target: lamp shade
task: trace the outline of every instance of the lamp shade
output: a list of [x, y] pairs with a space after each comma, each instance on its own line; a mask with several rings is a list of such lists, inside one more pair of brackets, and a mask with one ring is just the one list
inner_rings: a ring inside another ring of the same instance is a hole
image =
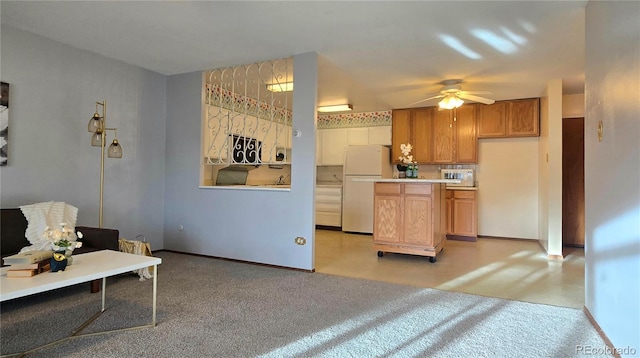
[[96, 112], [90, 120], [88, 124], [88, 131], [92, 133], [98, 132], [102, 131], [102, 124], [100, 115]]
[[114, 139], [108, 149], [108, 157], [111, 158], [122, 158], [122, 147], [119, 143], [117, 139]]
[[102, 144], [102, 133], [98, 132], [95, 132], [91, 137], [91, 145], [96, 147], [100, 147]]
[[459, 108], [464, 102], [463, 100], [454, 95], [447, 95], [446, 97], [441, 100], [438, 104], [441, 109], [450, 109]]

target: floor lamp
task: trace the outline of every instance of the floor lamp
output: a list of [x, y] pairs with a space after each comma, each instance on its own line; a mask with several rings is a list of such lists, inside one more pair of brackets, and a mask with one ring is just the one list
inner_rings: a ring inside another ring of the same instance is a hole
[[[122, 148], [117, 139], [117, 129], [106, 127], [106, 114], [107, 108], [106, 101], [100, 102], [96, 101], [96, 111], [90, 120], [88, 126], [88, 131], [92, 133], [91, 140], [91, 146], [101, 147], [100, 176], [99, 216], [99, 228], [102, 228], [103, 222], [103, 199], [104, 177], [104, 166], [106, 139], [106, 131], [111, 130], [115, 132], [113, 141], [109, 147], [107, 152], [109, 158], [122, 158]], [[102, 107], [102, 114], [98, 113], [98, 106]]]

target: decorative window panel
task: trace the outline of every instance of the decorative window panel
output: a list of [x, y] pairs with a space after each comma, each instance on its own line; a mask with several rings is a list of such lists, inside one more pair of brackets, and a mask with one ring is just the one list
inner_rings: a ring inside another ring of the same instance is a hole
[[267, 85], [284, 85], [284, 83], [293, 82], [293, 58], [288, 58], [247, 65], [207, 71], [204, 91], [206, 112], [205, 117], [203, 151], [206, 164], [244, 164], [248, 165], [267, 164], [279, 164], [290, 162], [290, 158], [277, 158], [278, 153], [290, 153], [290, 151], [282, 151], [283, 148], [291, 148], [292, 116], [292, 91], [282, 92], [274, 92], [267, 90]]

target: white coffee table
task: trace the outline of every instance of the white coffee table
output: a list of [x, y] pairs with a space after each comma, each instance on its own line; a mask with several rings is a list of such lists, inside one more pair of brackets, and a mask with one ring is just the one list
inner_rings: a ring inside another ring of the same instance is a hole
[[[156, 327], [157, 277], [157, 266], [162, 262], [161, 258], [137, 255], [109, 250], [103, 250], [83, 254], [73, 255], [73, 264], [63, 271], [42, 273], [28, 278], [7, 278], [6, 273], [9, 267], [2, 267], [0, 277], [0, 302], [18, 298], [90, 281], [97, 279], [102, 279], [102, 309], [72, 332], [70, 336], [27, 351], [9, 355], [21, 355], [77, 337], [102, 334], [110, 332], [152, 327]], [[105, 311], [106, 295], [106, 278], [112, 276], [143, 268], [153, 266], [153, 299], [152, 320], [150, 324], [113, 330], [104, 331], [87, 334], [81, 334], [82, 330], [97, 318]]]

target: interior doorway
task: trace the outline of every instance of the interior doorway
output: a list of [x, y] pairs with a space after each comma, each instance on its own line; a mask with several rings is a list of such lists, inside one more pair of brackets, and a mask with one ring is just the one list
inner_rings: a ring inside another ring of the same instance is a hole
[[563, 118], [562, 144], [562, 234], [563, 246], [584, 247], [585, 238], [584, 223], [584, 117], [576, 118]]

